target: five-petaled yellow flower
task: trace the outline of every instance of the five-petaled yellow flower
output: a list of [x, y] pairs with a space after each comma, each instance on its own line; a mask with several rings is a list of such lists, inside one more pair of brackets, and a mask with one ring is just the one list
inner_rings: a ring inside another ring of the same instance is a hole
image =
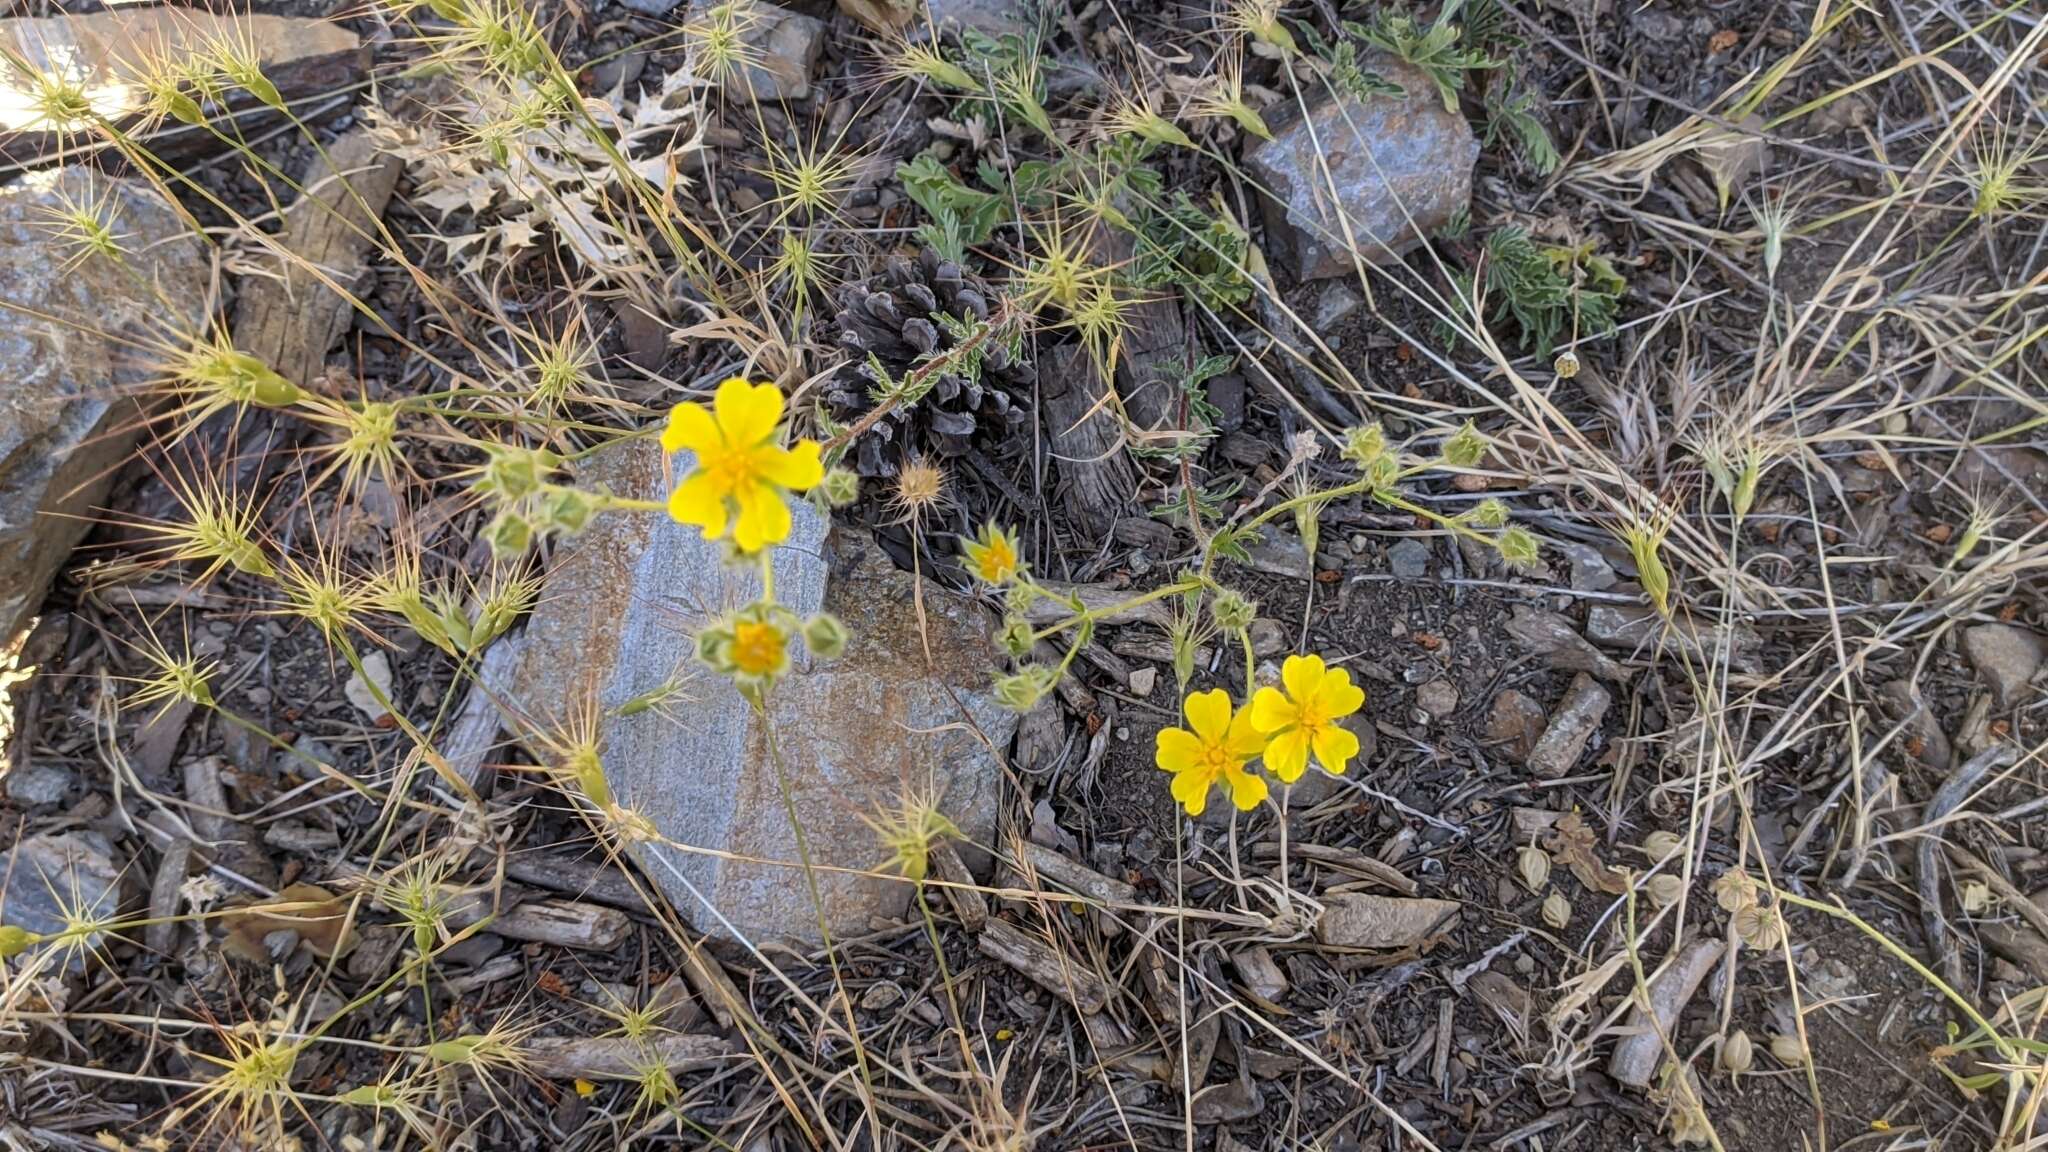
[[963, 546], [972, 573], [983, 583], [992, 586], [999, 586], [1014, 578], [1021, 569], [1017, 542], [1011, 534], [991, 523], [983, 525], [976, 538], [964, 541]]
[[789, 636], [770, 619], [753, 619], [743, 616], [734, 622], [731, 655], [733, 666], [741, 675], [756, 679], [775, 678], [787, 669]]
[[1257, 691], [1248, 710], [1253, 727], [1267, 738], [1263, 757], [1268, 768], [1282, 781], [1292, 783], [1304, 773], [1311, 751], [1324, 770], [1340, 775], [1360, 748], [1357, 737], [1336, 721], [1359, 710], [1365, 697], [1344, 669], [1328, 669], [1319, 656], [1288, 656], [1280, 674], [1286, 692], [1267, 686]]
[[719, 539], [730, 529], [735, 544], [743, 553], [753, 553], [787, 539], [792, 523], [784, 493], [818, 484], [823, 474], [819, 443], [805, 439], [786, 449], [776, 442], [785, 404], [780, 390], [771, 384], [756, 385], [735, 377], [720, 384], [711, 409], [691, 401], [675, 405], [660, 441], [666, 453], [687, 449], [695, 455], [695, 466], [670, 496], [667, 509], [678, 522], [702, 527], [704, 539]]
[[1155, 759], [1160, 768], [1173, 773], [1170, 792], [1191, 817], [1203, 813], [1209, 793], [1219, 783], [1224, 785], [1238, 810], [1251, 810], [1269, 795], [1265, 779], [1246, 769], [1247, 762], [1259, 755], [1266, 741], [1251, 725], [1250, 709], [1234, 712], [1229, 694], [1220, 688], [1188, 695], [1182, 706], [1189, 728], [1164, 728], [1157, 733]]

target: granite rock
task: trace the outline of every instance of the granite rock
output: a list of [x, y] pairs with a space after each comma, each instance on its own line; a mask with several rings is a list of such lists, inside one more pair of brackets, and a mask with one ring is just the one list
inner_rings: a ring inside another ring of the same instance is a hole
[[[136, 350], [180, 332], [196, 331], [204, 320], [210, 269], [201, 243], [190, 236], [174, 206], [143, 183], [104, 176], [88, 168], [71, 167], [31, 172], [0, 192], [0, 631], [14, 636], [40, 605], [48, 585], [91, 523], [90, 514], [131, 449], [140, 424], [140, 412], [127, 394], [154, 374]], [[50, 220], [76, 205], [114, 214], [126, 254], [120, 262], [96, 254], [83, 257], [59, 240]]]
[[[992, 699], [990, 623], [980, 606], [928, 585], [922, 596], [922, 634], [913, 576], [897, 571], [867, 536], [829, 530], [825, 519], [799, 501], [791, 537], [772, 557], [777, 601], [804, 617], [821, 609], [838, 614], [852, 637], [842, 657], [827, 663], [793, 646], [791, 671], [770, 694], [778, 758], [769, 757], [767, 724], [727, 681], [698, 669], [689, 685], [690, 701], [667, 716], [651, 711], [600, 720], [604, 767], [615, 798], [684, 849], [654, 842], [636, 848], [645, 870], [696, 928], [725, 940], [820, 942], [820, 914], [812, 904], [783, 791], [785, 782], [812, 861], [825, 924], [835, 937], [868, 931], [872, 920], [904, 915], [912, 892], [906, 882], [831, 869], [876, 870], [884, 855], [868, 819], [914, 792], [933, 797], [970, 842], [988, 844], [994, 836], [1001, 772], [989, 748], [1006, 749], [1018, 721]], [[601, 516], [564, 551], [530, 622], [510, 693], [516, 708], [541, 723], [617, 706], [689, 669], [695, 628], [757, 597], [758, 574], [722, 563], [721, 546], [659, 515], [616, 513]], [[658, 447], [641, 440], [612, 447], [585, 464], [579, 483], [657, 499], [666, 485]], [[688, 463], [678, 455], [670, 474], [681, 475]]]
[[1279, 254], [1300, 281], [1347, 275], [1354, 269], [1353, 252], [1367, 266], [1393, 261], [1451, 220], [1469, 201], [1479, 143], [1462, 115], [1446, 109], [1434, 81], [1410, 64], [1378, 53], [1369, 53], [1362, 64], [1403, 89], [1405, 96], [1378, 96], [1363, 101], [1349, 95], [1328, 99], [1250, 150], [1246, 161], [1264, 190], [1269, 254]]

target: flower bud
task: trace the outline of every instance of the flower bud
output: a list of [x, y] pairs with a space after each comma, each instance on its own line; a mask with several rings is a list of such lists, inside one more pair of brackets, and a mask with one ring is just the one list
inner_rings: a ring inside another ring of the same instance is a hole
[[1739, 1029], [1731, 1032], [1722, 1045], [1718, 1058], [1719, 1066], [1733, 1077], [1738, 1077], [1752, 1068], [1754, 1057], [1753, 1043], [1745, 1031]]
[[1347, 431], [1340, 453], [1342, 458], [1367, 471], [1387, 453], [1385, 435], [1381, 425], [1375, 422], [1353, 428]]
[[1494, 543], [1504, 563], [1518, 569], [1530, 567], [1537, 563], [1539, 558], [1539, 546], [1535, 535], [1517, 525], [1504, 530], [1495, 537]]
[[1018, 615], [1011, 615], [1006, 618], [998, 634], [998, 644], [1011, 658], [1020, 660], [1029, 656], [1035, 644], [1034, 631], [1027, 619]]
[[11, 959], [20, 954], [41, 940], [41, 936], [17, 925], [0, 925], [0, 960]]
[[1473, 527], [1489, 530], [1501, 528], [1509, 521], [1509, 511], [1507, 505], [1498, 498], [1489, 498], [1474, 506], [1467, 514], [1468, 521]]
[[1560, 892], [1553, 890], [1544, 900], [1541, 911], [1545, 923], [1554, 930], [1562, 930], [1569, 924], [1573, 910], [1569, 900]]
[[1568, 349], [1558, 353], [1553, 363], [1553, 371], [1559, 379], [1570, 380], [1578, 375], [1581, 365], [1580, 360], [1575, 351]]
[[1248, 629], [1256, 616], [1257, 604], [1234, 590], [1226, 588], [1218, 592], [1212, 600], [1210, 608], [1213, 620], [1218, 629], [1226, 633], [1235, 634]]
[[1031, 711], [1052, 687], [1054, 674], [1050, 668], [1036, 664], [1027, 666], [1014, 674], [996, 678], [995, 695], [999, 703], [1012, 710], [1021, 713]]
[[844, 623], [832, 614], [820, 612], [807, 619], [802, 628], [802, 636], [807, 649], [814, 655], [827, 660], [837, 659], [844, 651], [849, 639], [849, 633]]
[[1475, 424], [1468, 420], [1458, 431], [1444, 441], [1442, 448], [1442, 456], [1445, 464], [1454, 468], [1474, 468], [1483, 460], [1486, 450], [1487, 442], [1477, 429]]
[[855, 473], [843, 468], [836, 467], [826, 471], [817, 488], [829, 506], [835, 508], [844, 508], [855, 502], [859, 495], [859, 478]]
[[508, 509], [499, 513], [487, 528], [486, 535], [494, 552], [502, 556], [517, 556], [522, 554], [531, 546], [534, 536], [533, 525], [522, 516]]

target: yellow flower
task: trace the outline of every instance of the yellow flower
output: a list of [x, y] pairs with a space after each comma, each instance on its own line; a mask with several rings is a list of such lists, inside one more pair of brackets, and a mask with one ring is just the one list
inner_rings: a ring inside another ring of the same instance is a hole
[[1327, 669], [1319, 656], [1290, 656], [1284, 663], [1281, 674], [1285, 692], [1271, 687], [1262, 688], [1255, 694], [1250, 710], [1253, 727], [1270, 739], [1264, 751], [1266, 764], [1281, 781], [1292, 783], [1304, 773], [1311, 751], [1324, 770], [1340, 775], [1359, 750], [1359, 739], [1336, 721], [1359, 710], [1364, 700], [1363, 690], [1352, 684], [1346, 669]]
[[731, 656], [732, 664], [741, 675], [757, 679], [766, 679], [779, 676], [788, 664], [788, 635], [771, 620], [753, 620], [742, 618], [734, 623]]
[[792, 519], [784, 495], [787, 490], [802, 490], [819, 482], [823, 474], [819, 443], [805, 439], [786, 449], [776, 442], [784, 408], [782, 393], [772, 384], [754, 385], [736, 377], [720, 384], [712, 410], [692, 401], [675, 405], [660, 441], [669, 454], [686, 448], [695, 455], [695, 466], [669, 497], [669, 512], [678, 522], [702, 527], [705, 540], [725, 537], [730, 522], [732, 539], [742, 552], [753, 553], [788, 538]]
[[975, 539], [964, 542], [963, 547], [973, 574], [982, 582], [991, 586], [999, 586], [1014, 578], [1021, 569], [1017, 542], [1011, 534], [991, 523], [983, 525]]
[[1250, 709], [1234, 712], [1229, 694], [1219, 689], [1187, 695], [1183, 708], [1189, 728], [1166, 728], [1157, 732], [1155, 759], [1159, 767], [1174, 774], [1170, 792], [1191, 817], [1202, 814], [1210, 792], [1219, 782], [1225, 785], [1236, 808], [1250, 811], [1268, 796], [1268, 786], [1262, 777], [1245, 769], [1246, 763], [1258, 755], [1264, 742], [1251, 724]]

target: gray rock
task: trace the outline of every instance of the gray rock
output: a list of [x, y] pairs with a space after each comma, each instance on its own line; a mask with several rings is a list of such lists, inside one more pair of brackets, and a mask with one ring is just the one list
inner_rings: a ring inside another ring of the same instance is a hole
[[1509, 760], [1516, 763], [1526, 762], [1547, 725], [1547, 714], [1544, 708], [1532, 698], [1515, 689], [1505, 689], [1496, 695], [1489, 711], [1482, 739], [1487, 746], [1496, 748]]
[[[50, 582], [91, 523], [89, 516], [133, 446], [140, 413], [125, 393], [156, 374], [137, 352], [171, 333], [197, 331], [205, 315], [209, 268], [201, 243], [191, 236], [172, 205], [142, 183], [103, 176], [85, 167], [31, 172], [0, 192], [0, 631], [0, 637], [13, 636], [40, 605]], [[97, 254], [84, 258], [57, 239], [52, 219], [74, 205], [113, 215], [126, 255], [119, 262]]]
[[1529, 767], [1540, 777], [1554, 779], [1567, 775], [1576, 765], [1591, 738], [1599, 729], [1612, 700], [1611, 694], [1588, 674], [1582, 672], [1575, 677], [1546, 728], [1528, 756]]
[[1588, 672], [1612, 682], [1627, 680], [1627, 670], [1596, 648], [1560, 613], [1525, 605], [1516, 605], [1506, 626], [1507, 633], [1526, 649], [1543, 656], [1548, 666], [1574, 672]]
[[64, 800], [75, 779], [75, 774], [63, 765], [38, 761], [20, 765], [8, 773], [0, 783], [9, 799], [18, 804], [30, 807], [56, 805]]
[[1570, 561], [1570, 586], [1577, 591], [1602, 591], [1613, 587], [1617, 580], [1613, 567], [1599, 550], [1591, 546], [1573, 541], [1553, 541], [1552, 546]]
[[[607, 716], [599, 723], [607, 778], [619, 803], [651, 821], [666, 839], [700, 852], [654, 842], [637, 847], [644, 868], [696, 927], [721, 939], [820, 941], [820, 928], [781, 788], [786, 784], [812, 862], [825, 925], [835, 936], [865, 932], [873, 918], [904, 915], [912, 892], [905, 882], [829, 869], [875, 870], [884, 853], [867, 818], [898, 809], [907, 790], [930, 795], [970, 841], [987, 845], [993, 839], [1001, 772], [981, 739], [1005, 749], [1018, 719], [995, 702], [989, 688], [993, 652], [986, 615], [976, 604], [929, 587], [923, 592], [923, 636], [911, 576], [897, 571], [867, 538], [834, 533], [810, 506], [797, 503], [791, 538], [773, 554], [777, 600], [803, 617], [822, 608], [838, 614], [852, 636], [843, 658], [827, 664], [794, 649], [791, 671], [770, 695], [781, 772], [767, 753], [767, 726], [729, 683], [708, 673], [695, 676], [683, 715]], [[758, 574], [722, 564], [720, 546], [657, 514], [612, 514], [601, 517], [561, 556], [529, 625], [511, 695], [515, 705], [538, 724], [559, 724], [597, 705], [608, 710], [657, 687], [689, 664], [694, 627], [758, 596]], [[659, 498], [663, 484], [659, 449], [638, 441], [601, 452], [584, 467], [580, 482], [640, 497]]]
[[1587, 611], [1586, 638], [1599, 646], [1628, 651], [1637, 656], [1653, 657], [1667, 649], [1683, 650], [1697, 660], [1716, 658], [1725, 650], [1729, 664], [1740, 671], [1753, 672], [1761, 670], [1762, 638], [1747, 623], [1702, 625], [1692, 621], [1670, 625], [1647, 604], [1603, 603], [1591, 606]]
[[[1300, 281], [1350, 274], [1354, 267], [1346, 236], [1365, 265], [1386, 263], [1415, 246], [1468, 204], [1479, 145], [1463, 116], [1445, 108], [1433, 81], [1409, 64], [1378, 53], [1368, 53], [1363, 65], [1406, 90], [1404, 97], [1376, 97], [1364, 101], [1348, 96], [1327, 100], [1252, 149], [1246, 158], [1257, 180], [1269, 194], [1265, 202], [1269, 253], [1284, 256]], [[1333, 201], [1343, 209], [1343, 220], [1333, 208]]]
[[1362, 298], [1342, 281], [1336, 281], [1325, 286], [1319, 298], [1315, 320], [1315, 329], [1324, 335], [1364, 304]]
[[[762, 0], [737, 0], [732, 6], [749, 60], [722, 83], [727, 93], [760, 101], [801, 100], [809, 95], [810, 80], [824, 45], [825, 23], [817, 18], [792, 11]], [[624, 0], [627, 6], [649, 14], [662, 15], [674, 7], [679, 0]]]
[[[0, 893], [0, 922], [46, 936], [63, 931], [67, 923], [66, 912], [98, 919], [111, 918], [118, 910], [117, 871], [106, 839], [95, 831], [33, 835], [0, 854], [0, 876], [5, 878], [4, 893]], [[74, 953], [71, 963], [73, 970], [83, 969], [84, 957]], [[85, 940], [88, 947], [98, 944], [100, 936], [96, 933]]]
[[1405, 580], [1419, 580], [1427, 577], [1431, 556], [1429, 546], [1420, 540], [1408, 538], [1397, 542], [1388, 549], [1388, 558], [1390, 570], [1395, 577]]
[[2022, 692], [2043, 662], [2045, 646], [2041, 637], [2025, 629], [2002, 623], [1988, 623], [1967, 628], [1963, 635], [1963, 647], [1972, 665], [1995, 693], [2001, 706], [2016, 704]]
[[1458, 690], [1448, 679], [1435, 679], [1417, 689], [1415, 698], [1417, 706], [1436, 720], [1442, 720], [1456, 710], [1460, 697]]
[[972, 28], [994, 36], [1027, 30], [1032, 23], [1028, 8], [1022, 0], [928, 0], [924, 6], [934, 27], [941, 31]]

